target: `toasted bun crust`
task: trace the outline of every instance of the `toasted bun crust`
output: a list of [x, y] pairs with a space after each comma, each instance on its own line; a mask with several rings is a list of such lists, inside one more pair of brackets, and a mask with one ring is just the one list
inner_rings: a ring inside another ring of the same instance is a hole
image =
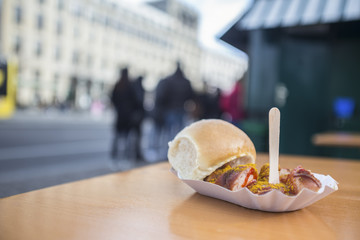
[[218, 168], [226, 163], [236, 159], [242, 164], [255, 163], [256, 153], [254, 145], [248, 136], [241, 130], [230, 123], [222, 120], [211, 119], [209, 120], [201, 120], [194, 123], [180, 131], [170, 143], [169, 141], [168, 159], [173, 168], [176, 170], [181, 178], [186, 179], [202, 180]]

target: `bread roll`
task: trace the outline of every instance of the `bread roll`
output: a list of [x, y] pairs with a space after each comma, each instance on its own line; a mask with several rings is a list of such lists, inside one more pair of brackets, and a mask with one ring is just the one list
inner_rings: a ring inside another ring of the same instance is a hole
[[222, 120], [211, 119], [209, 120], [201, 120], [194, 123], [180, 131], [170, 143], [169, 141], [168, 159], [173, 168], [177, 171], [180, 177], [184, 179], [202, 180], [224, 164], [237, 159], [238, 164], [242, 164], [255, 163], [256, 153], [254, 145], [248, 136], [241, 130], [230, 123]]

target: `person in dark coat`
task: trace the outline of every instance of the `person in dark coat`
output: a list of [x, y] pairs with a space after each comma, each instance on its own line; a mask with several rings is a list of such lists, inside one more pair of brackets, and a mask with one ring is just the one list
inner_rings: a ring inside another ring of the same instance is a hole
[[132, 114], [132, 129], [134, 130], [136, 137], [135, 147], [136, 149], [136, 156], [137, 160], [142, 160], [143, 158], [141, 150], [142, 126], [143, 121], [145, 117], [144, 100], [145, 91], [142, 84], [143, 80], [143, 76], [140, 76], [136, 78], [136, 79], [132, 84], [133, 89], [136, 96], [136, 101], [135, 108]]
[[221, 91], [219, 88], [215, 88], [211, 87], [205, 82], [204, 83], [204, 90], [203, 92], [198, 94], [197, 97], [196, 101], [198, 106], [198, 118], [201, 119], [217, 119], [221, 118], [222, 112], [221, 113], [220, 98]]
[[135, 92], [130, 82], [127, 68], [123, 68], [121, 71], [119, 80], [116, 83], [111, 94], [111, 101], [116, 112], [116, 119], [114, 129], [114, 136], [111, 153], [112, 158], [116, 158], [118, 151], [118, 144], [119, 138], [123, 136], [127, 138], [129, 133], [132, 126], [132, 120], [134, 111], [137, 107], [138, 103]]
[[186, 101], [193, 99], [194, 93], [190, 82], [184, 75], [179, 63], [178, 61], [176, 70], [173, 74], [161, 80], [158, 84], [156, 89], [155, 106], [155, 121], [158, 127], [164, 127], [175, 132], [179, 130], [184, 127], [184, 117], [186, 116], [186, 112], [184, 106]]

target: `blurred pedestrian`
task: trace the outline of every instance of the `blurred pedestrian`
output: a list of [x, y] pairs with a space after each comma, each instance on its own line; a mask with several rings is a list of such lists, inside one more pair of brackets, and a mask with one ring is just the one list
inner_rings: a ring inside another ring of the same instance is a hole
[[136, 78], [136, 79], [132, 84], [136, 98], [136, 102], [134, 110], [132, 114], [132, 119], [131, 117], [132, 125], [132, 129], [134, 130], [135, 134], [135, 143], [136, 159], [138, 160], [142, 160], [143, 158], [141, 150], [142, 126], [143, 121], [145, 117], [144, 100], [145, 91], [142, 84], [143, 80], [143, 76], [140, 76]]
[[245, 118], [244, 99], [243, 78], [242, 78], [235, 82], [235, 83], [230, 93], [231, 94], [221, 96], [221, 107], [224, 113], [228, 115], [230, 119], [226, 119], [236, 125], [240, 125], [242, 120]]
[[164, 78], [158, 84], [156, 89], [155, 106], [155, 121], [158, 127], [163, 128], [170, 132], [170, 136], [171, 136], [182, 128], [184, 127], [186, 115], [185, 104], [188, 100], [192, 100], [194, 96], [194, 93], [190, 82], [185, 76], [179, 62], [177, 62], [177, 66], [175, 72], [169, 76]]
[[112, 158], [116, 158], [118, 154], [119, 139], [123, 138], [127, 140], [132, 124], [131, 124], [134, 111], [137, 107], [138, 101], [134, 90], [130, 82], [128, 72], [128, 68], [121, 69], [119, 78], [115, 85], [111, 94], [111, 101], [116, 113], [116, 117], [114, 129], [114, 136], [112, 145], [111, 154]]
[[198, 118], [201, 119], [217, 119], [221, 118], [222, 113], [220, 103], [220, 98], [221, 92], [219, 88], [212, 87], [207, 84], [208, 83], [204, 81], [204, 87], [203, 92], [198, 94], [197, 99], [197, 104], [199, 109], [198, 112]]

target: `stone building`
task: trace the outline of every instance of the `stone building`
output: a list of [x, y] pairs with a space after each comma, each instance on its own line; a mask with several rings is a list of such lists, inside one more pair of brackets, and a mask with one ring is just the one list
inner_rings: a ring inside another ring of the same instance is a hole
[[131, 78], [144, 75], [144, 88], [149, 91], [153, 90], [159, 80], [173, 71], [177, 60], [182, 62], [186, 76], [191, 80], [195, 89], [201, 89], [204, 70], [217, 68], [223, 73], [220, 79], [211, 80], [215, 83], [221, 84], [227, 81], [234, 81], [234, 72], [242, 72], [244, 60], [240, 58], [218, 54], [214, 58], [220, 56], [224, 64], [213, 64], [209, 67], [204, 59], [208, 59], [208, 50], [200, 46], [198, 39], [199, 17], [197, 12], [187, 5], [175, 0], [160, 1], [150, 4], [133, 4], [128, 2], [103, 0], [2, 0], [1, 4], [0, 37], [0, 53], [9, 60], [14, 61], [18, 64], [18, 71], [17, 100], [20, 105], [27, 106], [35, 106], [41, 104], [49, 105], [56, 101], [63, 102], [67, 101], [76, 107], [87, 108], [93, 99], [101, 99], [108, 95], [110, 87], [114, 84], [121, 67], [129, 66]]

